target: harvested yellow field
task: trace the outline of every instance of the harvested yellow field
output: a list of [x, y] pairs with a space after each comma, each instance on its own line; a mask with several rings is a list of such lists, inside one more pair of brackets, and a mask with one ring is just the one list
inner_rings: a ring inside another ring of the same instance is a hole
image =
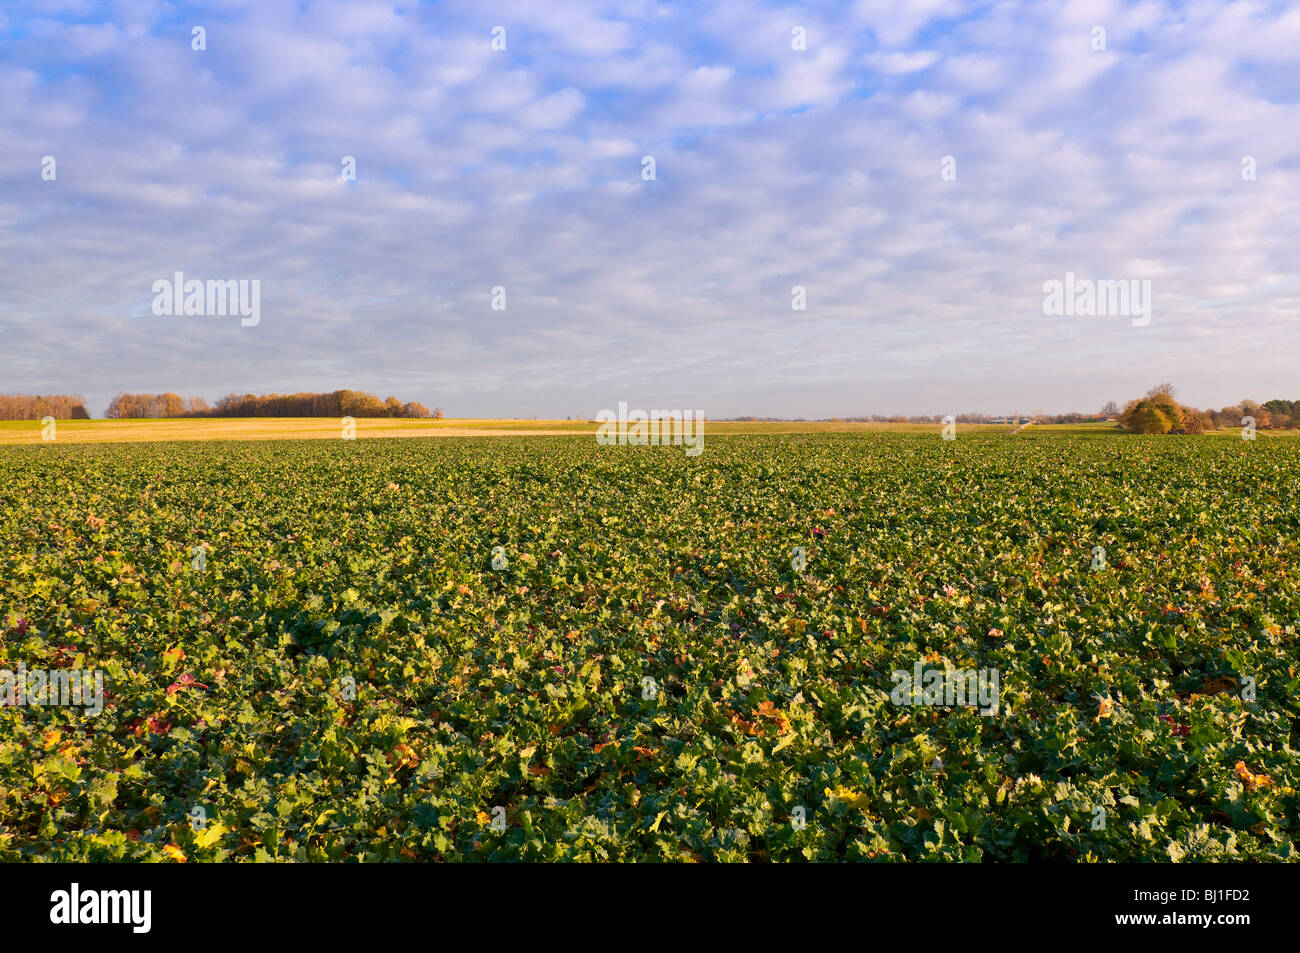
[[[238, 440], [341, 439], [344, 425], [338, 418], [201, 418], [197, 419], [130, 420], [70, 420], [57, 422], [54, 438], [58, 443]], [[423, 420], [379, 418], [355, 420], [355, 438], [518, 435], [523, 434], [578, 434], [594, 432], [596, 425], [578, 421], [460, 420]], [[43, 426], [40, 421], [0, 421], [0, 444], [43, 443]]]
[[[123, 420], [60, 420], [55, 423], [54, 443], [246, 440], [341, 439], [344, 426], [339, 418], [267, 418], [222, 418]], [[410, 419], [374, 418], [355, 420], [355, 438], [362, 439], [381, 437], [462, 437], [595, 434], [598, 424], [594, 421], [466, 418], [462, 419]], [[883, 423], [827, 421], [728, 421], [707, 423], [707, 433], [807, 433], [897, 431], [920, 432], [940, 429], [938, 424]], [[40, 421], [0, 421], [0, 444], [42, 444], [44, 427]], [[961, 430], [1009, 431], [1005, 425], [958, 425]]]

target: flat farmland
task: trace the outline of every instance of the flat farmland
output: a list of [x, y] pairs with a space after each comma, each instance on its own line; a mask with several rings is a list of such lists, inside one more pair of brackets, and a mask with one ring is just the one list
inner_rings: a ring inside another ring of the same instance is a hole
[[[343, 426], [339, 418], [288, 417], [284, 418], [206, 418], [57, 421], [54, 440], [44, 439], [41, 421], [0, 421], [0, 444], [241, 440], [340, 439]], [[523, 436], [596, 433], [599, 425], [596, 421], [465, 418], [461, 419], [422, 419], [364, 418], [354, 421], [356, 439], [403, 437], [432, 437]], [[708, 421], [705, 434], [754, 433], [807, 433], [938, 432], [940, 426], [931, 424], [810, 421]], [[1005, 425], [962, 425], [963, 432], [1005, 432], [1012, 429]]]
[[[695, 861], [1288, 860], [1296, 859], [1300, 482], [1294, 441], [962, 429], [954, 442], [930, 432], [708, 433], [704, 454], [689, 458], [680, 447], [601, 447], [588, 435], [159, 442], [74, 443], [77, 423], [60, 423], [58, 441], [0, 448], [0, 670], [102, 671], [103, 712], [36, 703], [0, 706], [0, 860], [292, 861], [635, 860]], [[902, 675], [969, 672], [996, 689], [977, 704], [898, 690]]]
[[[54, 441], [43, 438], [41, 421], [0, 421], [0, 444], [201, 441], [224, 440], [266, 440], [341, 439], [343, 424], [339, 418], [290, 417], [268, 418], [203, 418], [57, 421]], [[533, 421], [484, 419], [447, 420], [386, 418], [362, 418], [353, 422], [355, 439], [411, 437], [518, 435], [595, 433], [596, 424], [577, 421]]]

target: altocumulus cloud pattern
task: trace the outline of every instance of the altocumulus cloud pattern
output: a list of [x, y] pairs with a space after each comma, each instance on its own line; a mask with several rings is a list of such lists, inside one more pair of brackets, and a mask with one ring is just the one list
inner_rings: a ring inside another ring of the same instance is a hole
[[[1260, 343], [1287, 339], [1297, 306], [1300, 9], [1284, 3], [962, 3], [937, 0], [784, 6], [741, 0], [716, 3], [110, 2], [8, 2], [0, 11], [0, 373], [11, 390], [85, 393], [97, 413], [116, 390], [204, 393], [361, 387], [444, 404], [465, 415], [593, 413], [614, 391], [639, 406], [706, 406], [712, 416], [1092, 407], [1145, 379], [1205, 380], [1189, 402], [1213, 406], [1289, 382], [1291, 350]], [[260, 321], [154, 315], [152, 283], [180, 272], [200, 279], [260, 281]], [[1043, 284], [1066, 276], [1150, 282], [1153, 320], [1044, 315]]]

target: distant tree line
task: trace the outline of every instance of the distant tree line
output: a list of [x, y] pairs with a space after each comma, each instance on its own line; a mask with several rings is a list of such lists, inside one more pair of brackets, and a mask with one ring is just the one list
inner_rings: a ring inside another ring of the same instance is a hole
[[1202, 410], [1179, 404], [1175, 399], [1175, 390], [1171, 384], [1165, 383], [1152, 388], [1141, 398], [1129, 401], [1119, 416], [1119, 422], [1125, 429], [1138, 433], [1202, 433], [1215, 429], [1240, 427], [1246, 417], [1252, 418], [1256, 429], [1292, 429], [1300, 426], [1300, 401], [1274, 399], [1262, 404], [1250, 399], [1216, 410], [1212, 409]]
[[197, 397], [183, 398], [174, 393], [154, 394], [118, 394], [110, 403], [104, 415], [111, 419], [176, 418], [187, 417], [271, 417], [442, 418], [441, 407], [432, 412], [423, 404], [413, 401], [403, 403], [391, 396], [383, 400], [372, 394], [350, 390], [339, 390], [333, 392], [259, 395], [249, 394], [229, 394], [210, 406], [204, 399]]
[[[1175, 398], [1176, 390], [1170, 383], [1162, 383], [1148, 390], [1144, 396], [1130, 401], [1122, 408], [1114, 401], [1107, 402], [1098, 413], [1016, 414], [999, 416], [976, 413], [955, 414], [955, 422], [963, 424], [1001, 424], [1026, 421], [1038, 424], [1066, 424], [1115, 422], [1116, 426], [1137, 433], [1154, 433], [1197, 434], [1219, 429], [1240, 427], [1245, 417], [1253, 418], [1256, 429], [1300, 429], [1300, 400], [1273, 399], [1262, 404], [1248, 399], [1220, 409], [1199, 409], [1178, 403]], [[943, 423], [944, 417], [937, 415], [873, 415], [815, 418], [816, 422], [849, 423], [865, 422], [929, 424]], [[806, 422], [808, 418], [740, 416], [726, 419], [735, 421]]]
[[1087, 414], [1075, 412], [1052, 415], [1035, 414], [1031, 419], [1032, 423], [1049, 424], [1069, 424], [1105, 422], [1108, 418], [1106, 414]]
[[174, 393], [154, 394], [135, 394], [121, 393], [112, 399], [105, 413], [106, 417], [113, 419], [170, 418], [192, 416], [206, 416], [212, 410], [203, 398], [192, 397], [187, 400]]
[[0, 420], [39, 420], [47, 416], [59, 419], [89, 419], [84, 400], [80, 395], [45, 395], [11, 394], [0, 396]]

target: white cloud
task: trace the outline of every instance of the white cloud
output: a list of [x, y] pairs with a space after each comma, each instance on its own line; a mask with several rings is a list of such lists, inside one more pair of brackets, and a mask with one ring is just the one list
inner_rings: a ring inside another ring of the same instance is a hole
[[[514, 0], [491, 10], [459, 3], [220, 4], [198, 8], [209, 31], [207, 52], [191, 51], [188, 31], [161, 2], [119, 6], [113, 23], [94, 5], [8, 5], [0, 26], [0, 258], [8, 264], [0, 301], [0, 373], [14, 390], [83, 390], [101, 406], [115, 389], [176, 390], [215, 398], [230, 390], [370, 388], [468, 413], [586, 413], [621, 395], [726, 413], [816, 414], [967, 409], [1088, 409], [1170, 376], [1192, 403], [1221, 405], [1244, 395], [1297, 397], [1288, 349], [1262, 343], [1289, 339], [1300, 289], [1295, 254], [1300, 223], [1298, 12], [1261, 4], [1068, 3], [886, 3], [790, 8], [727, 0], [704, 10], [653, 2], [552, 4]], [[262, 278], [263, 322], [257, 329], [147, 315], [152, 280], [182, 270], [194, 276]], [[1151, 278], [1158, 301], [1154, 321], [1140, 332], [1124, 322], [1043, 320], [1041, 283], [1068, 270], [1099, 278]], [[509, 310], [490, 312], [487, 293], [497, 283], [509, 288]], [[507, 52], [491, 51], [489, 29], [500, 22], [510, 31]], [[791, 285], [807, 287], [809, 311], [790, 311]], [[790, 49], [791, 25], [807, 27], [808, 50]], [[358, 181], [340, 181], [342, 156], [357, 158]], [[1092, 25], [1107, 27], [1107, 51], [1090, 49]], [[39, 176], [45, 154], [58, 158], [56, 181]], [[1257, 180], [1240, 178], [1242, 155], [1257, 159]], [[640, 178], [645, 154], [656, 156], [657, 180]], [[956, 158], [956, 181], [940, 178], [942, 157]]]
[[871, 54], [866, 59], [867, 64], [876, 71], [891, 75], [897, 75], [916, 72], [928, 68], [941, 58], [941, 54], [933, 50], [919, 50], [912, 52], [895, 52]]

